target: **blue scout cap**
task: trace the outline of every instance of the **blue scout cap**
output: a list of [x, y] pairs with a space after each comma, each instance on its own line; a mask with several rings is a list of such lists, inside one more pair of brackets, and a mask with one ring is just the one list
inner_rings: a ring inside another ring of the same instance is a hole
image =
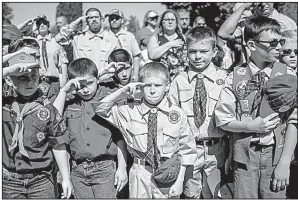
[[154, 182], [159, 189], [164, 195], [169, 193], [169, 191], [171, 187], [175, 182], [178, 177], [180, 171], [181, 163], [179, 156], [176, 152], [175, 154], [173, 154], [171, 158], [168, 159], [160, 165], [156, 171], [152, 174], [152, 179], [151, 177], [152, 182]]
[[263, 93], [264, 95], [261, 103], [260, 110], [260, 116], [263, 118], [275, 112], [280, 113], [284, 113], [290, 110], [296, 106], [297, 104], [297, 77], [293, 75], [287, 74], [285, 75], [281, 75], [274, 77], [270, 79], [264, 84], [263, 89]]

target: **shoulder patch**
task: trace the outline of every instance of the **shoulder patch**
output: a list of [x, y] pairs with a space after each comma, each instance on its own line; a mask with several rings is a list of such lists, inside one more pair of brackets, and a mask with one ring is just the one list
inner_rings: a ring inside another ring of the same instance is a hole
[[248, 81], [247, 80], [244, 80], [240, 81], [238, 84], [237, 82], [236, 89], [236, 93], [240, 98], [244, 98], [246, 94], [246, 86]]
[[40, 120], [45, 121], [47, 121], [50, 117], [51, 116], [50, 111], [48, 108], [42, 107], [44, 108], [40, 108], [37, 112], [37, 116]]
[[174, 110], [170, 112], [168, 117], [169, 121], [173, 124], [175, 124], [179, 122], [181, 118], [181, 116], [179, 112], [175, 110]]
[[237, 70], [237, 74], [242, 76], [246, 74], [246, 68], [240, 68]]

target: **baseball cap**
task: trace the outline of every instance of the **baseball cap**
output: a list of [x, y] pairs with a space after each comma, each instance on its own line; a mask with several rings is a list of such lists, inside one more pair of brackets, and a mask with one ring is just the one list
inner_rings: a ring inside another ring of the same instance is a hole
[[297, 106], [297, 77], [293, 75], [287, 74], [286, 75], [282, 75], [276, 76], [270, 79], [265, 83], [263, 87], [263, 91], [262, 91], [264, 95], [261, 103], [260, 110], [260, 116], [263, 118], [275, 112], [280, 113], [284, 113], [290, 110], [296, 106]]
[[110, 11], [109, 16], [114, 15], [118, 16], [122, 18], [123, 18], [123, 16], [122, 12], [117, 9], [114, 9]]
[[[17, 55], [16, 55], [12, 57], [8, 60], [9, 66], [11, 66], [18, 63], [39, 63], [39, 62], [34, 56], [29, 54], [22, 53]], [[39, 67], [39, 64], [36, 64], [36, 67]]]

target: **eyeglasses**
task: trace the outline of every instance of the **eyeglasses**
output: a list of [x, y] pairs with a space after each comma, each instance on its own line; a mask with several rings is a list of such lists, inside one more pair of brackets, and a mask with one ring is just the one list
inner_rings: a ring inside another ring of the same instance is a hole
[[176, 22], [176, 19], [164, 19], [162, 20], [168, 23], [169, 22]]
[[109, 16], [109, 20], [111, 21], [116, 20], [117, 21], [121, 19], [121, 17], [117, 16]]
[[292, 54], [293, 51], [296, 56], [297, 56], [297, 52], [298, 54], [297, 49], [291, 50], [293, 49], [284, 49], [282, 52], [282, 56], [288, 56]]
[[282, 47], [285, 43], [285, 39], [277, 40], [275, 39], [271, 41], [267, 41], [255, 40], [253, 41], [265, 43], [269, 43], [271, 47], [277, 47], [279, 43], [280, 43]]
[[148, 19], [150, 19], [152, 21], [157, 21], [158, 20], [158, 16], [153, 16], [155, 17], [148, 17]]

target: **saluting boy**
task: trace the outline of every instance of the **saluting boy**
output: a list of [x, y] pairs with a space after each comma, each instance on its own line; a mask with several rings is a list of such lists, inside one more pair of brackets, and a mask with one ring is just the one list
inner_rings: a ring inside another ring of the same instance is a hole
[[[71, 194], [72, 186], [69, 175], [67, 153], [62, 138], [65, 131], [65, 124], [62, 118], [58, 112], [38, 87], [39, 85], [39, 59], [35, 56], [22, 53], [14, 56], [8, 60], [9, 66], [3, 69], [3, 75], [6, 79], [6, 83], [11, 87], [11, 91], [4, 91], [3, 100], [2, 144], [3, 160], [2, 159], [3, 180], [2, 184], [3, 190], [3, 198], [34, 198], [38, 199], [51, 198], [55, 198], [55, 194], [54, 166], [56, 161], [61, 172], [63, 179], [62, 185], [63, 191], [63, 198], [69, 198]], [[28, 44], [24, 44], [15, 49], [16, 52], [23, 47], [30, 48], [36, 48]]]
[[[171, 104], [165, 96], [169, 88], [169, 74], [168, 70], [163, 64], [155, 62], [144, 64], [139, 73], [139, 79], [142, 83], [131, 83], [111, 94], [102, 100], [96, 111], [99, 115], [104, 116], [120, 128], [126, 142], [128, 149], [134, 160], [134, 163], [130, 171], [129, 180], [130, 198], [159, 198], [178, 197], [182, 192], [186, 166], [193, 165], [197, 155], [195, 148], [195, 142], [187, 122], [187, 118], [183, 111], [176, 106]], [[129, 92], [136, 93], [137, 87], [141, 87], [144, 97], [140, 103], [135, 103], [132, 105], [124, 105], [120, 106], [114, 105], [117, 98], [123, 94]]]
[[[169, 93], [169, 97], [173, 103], [181, 108], [187, 116], [188, 122], [190, 126], [192, 134], [195, 136], [198, 158], [195, 163], [194, 168], [193, 177], [186, 182], [184, 194], [190, 198], [199, 198], [201, 193], [202, 185], [202, 177], [203, 179], [203, 183], [206, 184], [206, 178], [212, 171], [218, 168], [223, 169], [225, 160], [225, 142], [222, 138], [225, 133], [220, 129], [215, 126], [214, 115], [214, 109], [219, 97], [225, 79], [227, 75], [226, 71], [215, 66], [212, 60], [217, 55], [216, 40], [216, 36], [213, 30], [207, 27], [196, 27], [188, 31], [186, 38], [187, 42], [188, 58], [190, 62], [190, 67], [187, 71], [182, 73], [173, 80]], [[212, 198], [212, 196], [207, 196], [207, 194], [203, 194], [205, 198]]]

